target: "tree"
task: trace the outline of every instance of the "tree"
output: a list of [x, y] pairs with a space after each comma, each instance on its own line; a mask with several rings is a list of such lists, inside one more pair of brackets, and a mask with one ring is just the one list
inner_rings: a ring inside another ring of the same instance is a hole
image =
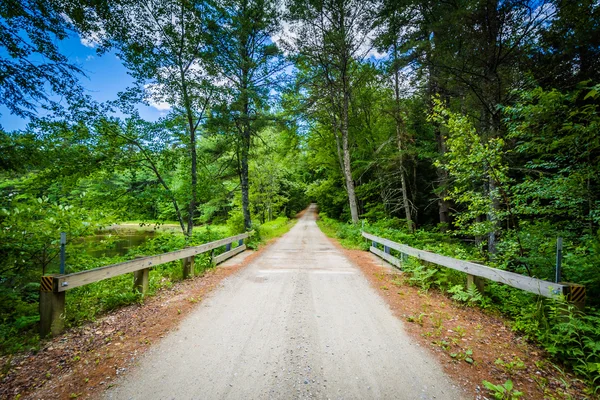
[[567, 1], [563, 0], [555, 0], [550, 3], [556, 8], [552, 23], [545, 26], [541, 33], [540, 41], [531, 58], [531, 70], [538, 83], [545, 88], [554, 88], [569, 91], [575, 89], [580, 82], [590, 80], [595, 83], [600, 81], [600, 25], [598, 21], [600, 17], [600, 8], [597, 2], [590, 0]]
[[215, 107], [215, 122], [227, 131], [234, 132], [242, 199], [242, 207], [245, 229], [251, 229], [251, 219], [249, 193], [249, 156], [253, 137], [267, 122], [270, 96], [277, 80], [282, 78], [281, 73], [287, 63], [271, 38], [278, 29], [279, 15], [276, 2], [265, 0], [239, 0], [232, 2], [222, 2], [217, 4], [218, 13], [211, 37], [216, 56], [216, 63], [222, 84], [223, 103], [220, 108]]
[[357, 224], [359, 218], [354, 179], [352, 173], [349, 130], [350, 106], [355, 68], [367, 55], [370, 49], [371, 19], [371, 8], [376, 4], [371, 1], [344, 0], [340, 1], [328, 0], [318, 0], [314, 1], [289, 1], [289, 19], [294, 23], [295, 39], [292, 48], [298, 60], [312, 76], [306, 79], [307, 86], [313, 85], [313, 95], [326, 96], [331, 128], [334, 134], [341, 169], [344, 177], [352, 221]]
[[402, 114], [400, 86], [402, 63], [400, 49], [402, 45], [401, 41], [400, 32], [404, 28], [400, 9], [383, 7], [383, 12], [384, 16], [380, 18], [382, 27], [378, 39], [378, 44], [388, 52], [389, 56], [388, 68], [386, 72], [391, 79], [391, 86], [393, 87], [394, 99], [393, 108], [391, 113], [394, 119], [395, 125], [396, 142], [399, 156], [398, 165], [401, 185], [402, 203], [409, 231], [414, 231], [411, 208], [408, 197], [408, 186], [406, 180], [405, 157], [407, 137], [406, 136], [406, 122]]
[[[190, 190], [186, 208], [187, 220], [184, 224], [184, 212], [175, 205], [182, 231], [187, 237], [191, 236], [197, 209], [198, 174], [197, 167], [197, 137], [215, 91], [212, 72], [212, 53], [208, 44], [209, 23], [215, 9], [209, 3], [181, 0], [150, 0], [141, 2], [124, 0], [116, 2], [98, 2], [90, 16], [93, 20], [85, 30], [93, 32], [100, 37], [102, 49], [115, 48], [126, 66], [137, 81], [137, 87], [146, 101], [164, 102], [172, 106], [170, 117], [173, 129], [172, 134], [184, 144], [188, 152], [190, 164], [189, 168]], [[128, 112], [132, 110], [132, 103], [128, 103]], [[131, 100], [136, 101], [140, 98], [134, 95]]]
[[38, 107], [53, 111], [62, 107], [59, 100], [63, 98], [70, 102], [81, 99], [82, 89], [78, 80], [78, 75], [83, 75], [82, 70], [68, 61], [67, 57], [58, 51], [57, 41], [66, 39], [73, 27], [69, 15], [73, 16], [61, 1], [49, 0], [7, 0], [0, 3], [0, 105], [6, 106], [11, 113], [24, 118], [35, 118], [38, 114]]

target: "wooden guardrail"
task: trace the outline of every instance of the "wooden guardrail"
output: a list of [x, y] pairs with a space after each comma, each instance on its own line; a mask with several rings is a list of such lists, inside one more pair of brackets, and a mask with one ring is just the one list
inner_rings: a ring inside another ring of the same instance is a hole
[[[555, 283], [542, 280], [499, 269], [493, 268], [472, 262], [461, 260], [414, 248], [364, 232], [362, 232], [362, 236], [372, 241], [370, 251], [397, 267], [400, 268], [402, 261], [390, 254], [390, 249], [396, 250], [402, 254], [415, 257], [419, 259], [466, 273], [468, 285], [476, 285], [481, 292], [483, 288], [483, 282], [478, 278], [484, 278], [546, 297], [552, 298], [561, 295], [572, 296], [573, 293], [585, 293], [585, 288], [581, 285], [561, 282]], [[377, 242], [385, 247], [383, 251], [376, 247]]]
[[[40, 334], [42, 338], [49, 333], [56, 335], [64, 331], [65, 309], [65, 292], [74, 288], [117, 276], [133, 272], [134, 276], [133, 289], [142, 293], [148, 291], [149, 271], [152, 267], [181, 259], [184, 279], [193, 277], [194, 271], [194, 256], [211, 251], [222, 246], [226, 246], [225, 252], [213, 258], [213, 263], [218, 264], [245, 250], [247, 246], [242, 242], [254, 232], [249, 232], [200, 245], [158, 255], [145, 257], [120, 263], [64, 275], [47, 275], [42, 277], [40, 296]], [[231, 250], [231, 244], [238, 241], [238, 246]]]

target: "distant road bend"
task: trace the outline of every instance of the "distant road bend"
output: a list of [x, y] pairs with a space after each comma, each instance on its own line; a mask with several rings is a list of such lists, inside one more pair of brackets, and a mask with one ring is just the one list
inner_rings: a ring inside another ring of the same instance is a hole
[[404, 331], [401, 323], [369, 284], [358, 268], [351, 264], [317, 227], [315, 206], [311, 206], [294, 227], [248, 266], [218, 288], [181, 324], [179, 329], [166, 337], [142, 358], [137, 366], [104, 395], [108, 399], [421, 399], [459, 399], [467, 397], [444, 372], [434, 358], [412, 340]]

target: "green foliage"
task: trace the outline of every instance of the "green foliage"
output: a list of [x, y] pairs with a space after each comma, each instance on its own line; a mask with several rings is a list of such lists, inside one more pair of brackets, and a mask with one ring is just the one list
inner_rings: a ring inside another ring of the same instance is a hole
[[349, 248], [367, 250], [368, 246], [365, 242], [361, 235], [360, 228], [358, 225], [347, 223], [342, 223], [328, 217], [326, 213], [322, 212], [319, 216], [317, 223], [321, 229], [327, 236], [339, 239], [343, 246]]
[[598, 328], [600, 321], [600, 316], [596, 313], [583, 314], [568, 302], [552, 302], [544, 301], [544, 302], [517, 317], [516, 326], [541, 342], [549, 353], [562, 362], [573, 367], [575, 371], [587, 379], [597, 393], [600, 388], [600, 372], [597, 367], [600, 362], [600, 332]]
[[236, 209], [231, 212], [228, 220], [227, 221], [227, 226], [230, 231], [234, 234], [238, 234], [244, 232], [245, 232], [244, 217], [242, 211]]
[[305, 193], [306, 184], [304, 183], [306, 172], [305, 156], [296, 143], [289, 143], [289, 135], [285, 132], [279, 132], [271, 128], [259, 132], [260, 140], [253, 145], [252, 159], [249, 166], [250, 189], [250, 206], [253, 216], [262, 224], [272, 220], [278, 215], [284, 214], [288, 217], [292, 217], [307, 206], [308, 202]]
[[465, 303], [471, 306], [478, 305], [483, 308], [487, 307], [489, 303], [488, 299], [481, 294], [474, 285], [471, 286], [464, 289], [464, 285], [455, 285], [448, 289], [448, 293], [452, 294], [451, 298], [459, 302]]
[[290, 230], [294, 226], [297, 221], [296, 219], [290, 219], [284, 216], [282, 216], [270, 221], [265, 223], [259, 226], [257, 230], [258, 230], [259, 234], [258, 238], [263, 241], [267, 241], [277, 237], [281, 236]]
[[505, 361], [500, 358], [497, 359], [494, 363], [495, 365], [499, 365], [500, 366], [510, 375], [512, 375], [515, 371], [527, 369], [524, 363], [519, 357], [515, 357], [513, 360], [509, 361]]
[[456, 360], [460, 360], [464, 361], [469, 364], [474, 364], [475, 361], [472, 359], [473, 353], [472, 349], [468, 349], [463, 352], [455, 353], [451, 353], [449, 354], [452, 358]]
[[0, 61], [3, 71], [0, 88], [0, 104], [8, 108], [11, 113], [23, 117], [36, 117], [37, 107], [45, 107], [52, 110], [61, 107], [57, 98], [73, 101], [79, 99], [82, 94], [82, 88], [76, 76], [83, 73], [79, 67], [69, 62], [69, 59], [58, 51], [58, 42], [67, 38], [72, 27], [72, 21], [80, 16], [78, 6], [70, 7], [58, 2], [46, 2], [40, 3], [34, 0], [8, 0], [0, 8], [0, 16], [2, 23], [0, 34], [2, 38], [0, 49], [2, 49]]
[[503, 384], [494, 384], [485, 380], [481, 382], [487, 390], [488, 389], [496, 400], [512, 400], [521, 398], [523, 395], [523, 393], [514, 389], [512, 380], [508, 380]]
[[[466, 206], [465, 210], [458, 214], [454, 224], [465, 234], [475, 236], [484, 236], [494, 231], [496, 227], [493, 221], [505, 219], [508, 215], [505, 211], [501, 212], [494, 203], [507, 201], [507, 193], [512, 182], [509, 176], [509, 167], [505, 160], [507, 155], [504, 139], [499, 137], [483, 138], [477, 131], [472, 121], [466, 116], [449, 111], [437, 98], [431, 119], [447, 127], [448, 133], [446, 137], [447, 151], [442, 159], [436, 162], [436, 166], [446, 169], [453, 179], [453, 184], [448, 194], [448, 199], [452, 199], [458, 204]], [[487, 220], [481, 221], [480, 216], [485, 214], [489, 216]]]
[[435, 282], [435, 275], [440, 271], [436, 268], [429, 267], [421, 264], [421, 263], [410, 260], [409, 262], [403, 263], [403, 270], [408, 272], [409, 276], [408, 281], [411, 285], [418, 286], [421, 290], [426, 291], [430, 289]]

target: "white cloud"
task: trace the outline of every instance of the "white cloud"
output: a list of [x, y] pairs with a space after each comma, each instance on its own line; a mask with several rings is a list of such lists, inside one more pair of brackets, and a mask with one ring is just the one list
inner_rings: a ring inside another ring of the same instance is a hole
[[95, 32], [84, 34], [80, 34], [80, 43], [84, 46], [89, 48], [93, 48], [97, 47], [100, 43], [104, 33], [105, 32], [101, 31], [99, 32]]
[[151, 99], [149, 99], [149, 105], [154, 108], [160, 111], [167, 111], [171, 109], [171, 107], [168, 103], [159, 101], [157, 102]]
[[370, 43], [366, 42], [361, 46], [361, 50], [366, 51], [366, 54], [364, 58], [368, 58], [372, 57], [376, 59], [376, 60], [380, 60], [385, 58], [388, 57], [388, 54], [384, 52], [384, 53], [379, 52], [375, 47], [370, 47]]
[[147, 99], [149, 105], [159, 111], [164, 112], [168, 111], [172, 108], [170, 104], [163, 100], [161, 100], [158, 94], [161, 88], [159, 84], [145, 84], [144, 87], [148, 94]]
[[288, 22], [284, 20], [280, 24], [278, 31], [271, 35], [270, 39], [274, 43], [283, 51], [284, 55], [289, 56], [290, 45], [297, 39], [297, 35], [293, 31], [292, 25]]
[[89, 61], [93, 60], [95, 57], [92, 55], [88, 55], [85, 60], [86, 62]]

